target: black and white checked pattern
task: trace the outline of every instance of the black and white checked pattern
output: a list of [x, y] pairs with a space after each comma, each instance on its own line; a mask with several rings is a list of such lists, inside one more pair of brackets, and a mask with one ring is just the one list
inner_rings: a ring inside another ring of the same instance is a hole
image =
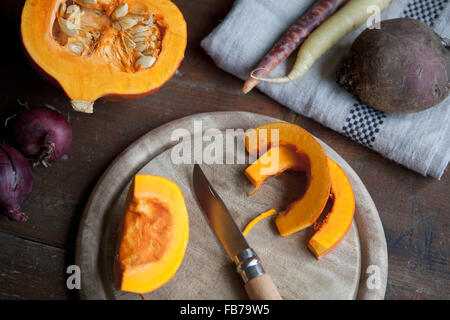
[[448, 0], [415, 0], [409, 2], [406, 8], [403, 13], [403, 17], [412, 18], [420, 20], [426, 23], [431, 26], [433, 26], [435, 20], [437, 19], [447, 3], [448, 3]]
[[[342, 128], [344, 134], [353, 140], [367, 147], [371, 148], [376, 139], [377, 134], [379, 133], [385, 118], [388, 117], [386, 113], [374, 109], [359, 101], [353, 104]], [[449, 0], [410, 0], [403, 13], [403, 17], [418, 19], [426, 23], [431, 26], [433, 26], [434, 22], [439, 16], [442, 11]]]
[[384, 118], [386, 118], [386, 113], [378, 111], [372, 108], [361, 102], [356, 102], [353, 106], [350, 111], [349, 115], [346, 119], [345, 125], [343, 128], [344, 133], [353, 140], [363, 145], [368, 147], [372, 147], [372, 145], [375, 140], [375, 136], [379, 131], [380, 126], [383, 124]]

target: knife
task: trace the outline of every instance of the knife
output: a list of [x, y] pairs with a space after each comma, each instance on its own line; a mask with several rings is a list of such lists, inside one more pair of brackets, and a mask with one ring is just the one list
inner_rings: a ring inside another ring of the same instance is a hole
[[282, 299], [278, 291], [269, 274], [265, 273], [260, 260], [253, 249], [252, 250], [231, 216], [224, 203], [209, 182], [198, 164], [194, 164], [193, 181], [194, 189], [199, 205], [208, 219], [211, 226], [220, 240], [228, 255], [236, 265], [237, 271], [241, 276], [244, 282], [245, 289], [250, 299], [255, 300], [280, 300]]

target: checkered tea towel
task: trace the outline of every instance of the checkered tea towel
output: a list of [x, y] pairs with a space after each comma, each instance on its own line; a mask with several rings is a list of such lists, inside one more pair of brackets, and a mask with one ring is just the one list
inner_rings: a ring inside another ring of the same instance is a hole
[[[366, 27], [365, 25], [348, 35], [318, 60], [303, 78], [286, 84], [260, 83], [257, 88], [287, 107], [303, 115], [311, 118], [349, 137], [355, 141], [382, 154], [382, 155], [424, 175], [428, 175], [440, 179], [450, 159], [450, 97], [435, 107], [418, 113], [403, 115], [392, 115], [377, 111], [360, 102], [352, 95], [337, 85], [335, 75], [341, 60], [347, 53], [353, 41]], [[312, 4], [314, 0], [236, 0], [231, 11], [220, 25], [202, 41], [201, 45], [219, 67], [244, 80], [263, 56], [292, 23]], [[382, 12], [382, 20], [399, 17], [407, 17], [419, 19], [431, 26], [442, 36], [450, 39], [450, 7], [449, 0], [393, 0], [392, 4]], [[286, 74], [289, 68], [286, 61], [271, 72], [270, 78]], [[295, 52], [291, 58], [295, 60]]]

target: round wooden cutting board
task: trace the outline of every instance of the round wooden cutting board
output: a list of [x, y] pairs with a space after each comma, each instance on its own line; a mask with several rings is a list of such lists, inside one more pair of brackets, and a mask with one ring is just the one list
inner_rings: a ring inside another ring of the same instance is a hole
[[[265, 123], [280, 120], [256, 114], [241, 112], [218, 112], [199, 114], [176, 120], [151, 131], [135, 142], [118, 157], [105, 172], [92, 192], [83, 215], [77, 240], [76, 263], [81, 269], [81, 299], [142, 299], [139, 295], [115, 290], [113, 284], [112, 269], [116, 246], [118, 225], [123, 215], [125, 198], [130, 183], [134, 175], [139, 173], [163, 176], [177, 183], [183, 191], [189, 215], [190, 237], [185, 257], [177, 273], [167, 284], [155, 291], [144, 295], [149, 299], [247, 299], [243, 285], [234, 267], [197, 204], [192, 185], [192, 174], [193, 164], [174, 164], [173, 160], [180, 151], [180, 142], [171, 139], [174, 130], [188, 137], [194, 132], [194, 121], [198, 126], [201, 120], [203, 132], [212, 128], [217, 129], [225, 135], [226, 129], [249, 129]], [[383, 299], [387, 280], [387, 247], [383, 229], [376, 207], [362, 182], [350, 166], [328, 146], [318, 139], [328, 155], [344, 169], [350, 180], [355, 193], [356, 207], [354, 222], [349, 232], [336, 249], [318, 261], [308, 250], [306, 244], [312, 234], [312, 230], [304, 230], [288, 237], [280, 237], [271, 218], [259, 222], [247, 235], [247, 240], [259, 255], [267, 272], [271, 275], [283, 299]], [[306, 175], [291, 172], [270, 179], [251, 197], [246, 196], [253, 188], [242, 173], [249, 163], [236, 164], [236, 159], [246, 155], [242, 148], [229, 149], [224, 140], [223, 159], [230, 159], [229, 155], [234, 155], [233, 164], [201, 164], [202, 168], [215, 189], [221, 196], [239, 227], [243, 229], [247, 223], [259, 213], [272, 208], [280, 211], [301, 194], [306, 184]], [[198, 147], [192, 139], [190, 145], [192, 149]], [[210, 143], [203, 142], [203, 150]]]

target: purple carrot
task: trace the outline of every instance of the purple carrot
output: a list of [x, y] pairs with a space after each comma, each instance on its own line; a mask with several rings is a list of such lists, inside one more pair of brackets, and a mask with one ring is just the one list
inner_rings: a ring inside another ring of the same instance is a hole
[[[259, 78], [263, 78], [282, 62], [297, 48], [301, 45], [311, 32], [319, 26], [348, 0], [318, 0], [311, 6], [309, 10], [296, 21], [273, 47], [264, 57], [253, 72], [252, 74]], [[247, 93], [253, 89], [260, 81], [251, 77], [244, 83], [243, 92]]]

